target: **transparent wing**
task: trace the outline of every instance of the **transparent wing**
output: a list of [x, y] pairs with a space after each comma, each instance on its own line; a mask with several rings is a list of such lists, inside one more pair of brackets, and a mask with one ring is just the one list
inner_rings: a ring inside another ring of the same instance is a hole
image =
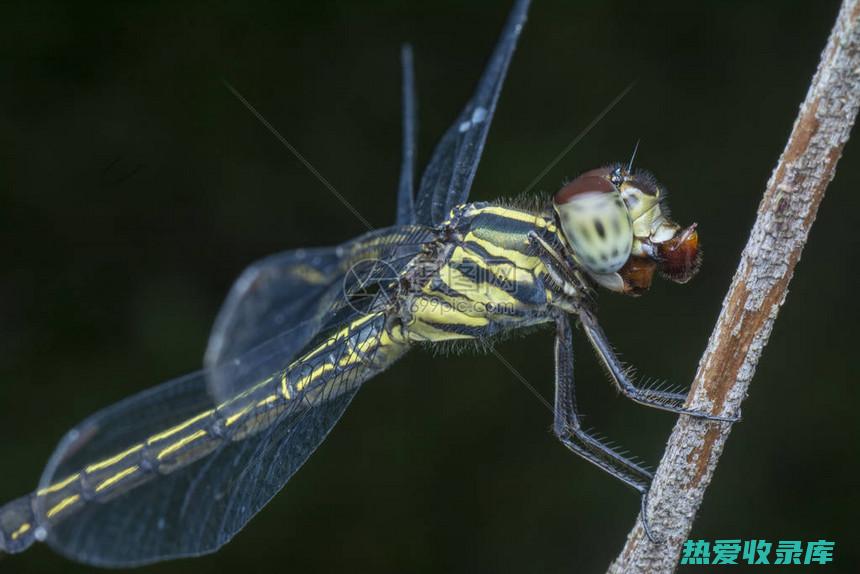
[[357, 281], [368, 281], [368, 262], [380, 261], [379, 271], [395, 275], [434, 237], [433, 230], [418, 226], [402, 226], [373, 231], [337, 247], [289, 251], [266, 258], [250, 266], [233, 285], [215, 321], [204, 358], [204, 367], [210, 370], [210, 391], [216, 400], [223, 401], [242, 391], [242, 381], [254, 380], [238, 357], [262, 344], [276, 349], [289, 360], [313, 337], [328, 318], [327, 314], [345, 304], [344, 291], [355, 287]]
[[508, 67], [526, 18], [529, 0], [517, 0], [508, 18], [499, 41], [481, 78], [474, 94], [454, 123], [439, 142], [422, 177], [417, 199], [416, 211], [417, 223], [428, 225], [437, 225], [447, 217], [451, 208], [466, 201], [474, 178]]
[[285, 350], [286, 355], [292, 354], [306, 344], [319, 326], [313, 319], [320, 315], [315, 307], [324, 308], [325, 303], [323, 295], [333, 286], [333, 279], [338, 276], [338, 265], [341, 259], [337, 254], [337, 247], [290, 251], [270, 256], [249, 266], [233, 285], [214, 323], [204, 358], [204, 367], [210, 368], [272, 338], [287, 327], [300, 329], [294, 330]]
[[414, 178], [417, 130], [417, 108], [415, 87], [414, 68], [412, 49], [410, 45], [404, 44], [401, 51], [402, 79], [402, 141], [402, 152], [396, 221], [397, 225], [406, 225], [415, 223], [414, 188]]
[[[47, 544], [71, 559], [99, 566], [133, 566], [161, 560], [210, 553], [231, 539], [283, 486], [323, 440], [353, 398], [361, 382], [384, 367], [371, 360], [334, 374], [291, 394], [290, 400], [271, 400], [272, 386], [278, 387], [277, 375], [272, 383], [246, 381], [242, 399], [216, 405], [207, 391], [207, 373], [201, 372], [168, 382], [129, 398], [86, 419], [62, 440], [45, 470], [33, 505], [37, 524], [44, 528]], [[254, 350], [242, 359], [256, 365], [254, 372], [284, 373], [284, 357]], [[376, 324], [370, 322], [349, 341], [349, 350], [378, 335], [384, 316]], [[341, 313], [337, 321], [353, 321], [360, 313]], [[346, 353], [347, 347], [331, 353]]]

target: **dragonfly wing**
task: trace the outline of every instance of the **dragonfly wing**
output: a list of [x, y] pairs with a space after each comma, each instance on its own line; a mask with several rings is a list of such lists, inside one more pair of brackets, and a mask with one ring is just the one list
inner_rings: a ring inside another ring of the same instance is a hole
[[236, 380], [222, 378], [228, 371], [212, 368], [236, 357], [289, 329], [289, 337], [283, 337], [281, 342], [284, 356], [290, 358], [315, 335], [323, 319], [323, 311], [337, 295], [337, 278], [341, 276], [341, 258], [336, 247], [289, 251], [271, 256], [249, 266], [233, 285], [215, 320], [204, 357], [204, 367], [210, 371], [213, 397], [223, 401], [236, 393]]
[[[290, 251], [268, 257], [250, 266], [233, 285], [215, 321], [204, 358], [204, 366], [210, 373], [210, 390], [217, 401], [226, 400], [243, 390], [238, 383], [254, 379], [247, 375], [237, 376], [237, 371], [244, 369], [240, 358], [244, 353], [261, 345], [277, 348], [279, 353], [289, 359], [316, 334], [330, 313], [346, 303], [344, 292], [356, 278], [356, 271], [363, 275], [362, 280], [367, 281], [368, 262], [379, 261], [389, 274], [396, 275], [434, 236], [432, 230], [418, 226], [402, 226], [373, 231], [337, 247]], [[232, 363], [232, 368], [226, 368], [227, 362]]]
[[[33, 502], [35, 521], [49, 546], [73, 560], [100, 566], [125, 567], [213, 552], [232, 538], [284, 485], [326, 437], [368, 375], [366, 364], [352, 364], [352, 369], [330, 376], [317, 387], [296, 391], [288, 401], [279, 393], [278, 375], [248, 387], [241, 401], [216, 404], [208, 392], [207, 377], [203, 372], [176, 379], [129, 398], [86, 419], [61, 441], [45, 470]], [[265, 356], [255, 350], [244, 360], [257, 363], [256, 372], [284, 373], [284, 358], [278, 354]], [[378, 325], [367, 332], [367, 339], [380, 336]], [[365, 341], [352, 338], [351, 343], [358, 346]]]
[[396, 221], [397, 225], [408, 225], [415, 223], [414, 190], [414, 177], [416, 150], [417, 124], [417, 105], [414, 74], [414, 67], [412, 49], [410, 45], [404, 44], [401, 51], [402, 77], [402, 113], [403, 117], [402, 152]]
[[475, 92], [457, 119], [440, 140], [422, 177], [417, 199], [416, 212], [418, 224], [437, 225], [446, 218], [453, 207], [467, 200], [510, 61], [526, 19], [529, 0], [517, 0], [508, 18], [499, 41], [479, 82]]

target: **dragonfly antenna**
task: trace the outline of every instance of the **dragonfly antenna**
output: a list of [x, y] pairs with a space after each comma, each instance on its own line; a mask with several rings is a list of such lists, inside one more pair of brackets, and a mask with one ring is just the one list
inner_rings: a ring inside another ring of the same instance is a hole
[[630, 173], [632, 172], [632, 168], [638, 149], [639, 145], [641, 141], [641, 137], [639, 140], [638, 138], [628, 165], [627, 172]]

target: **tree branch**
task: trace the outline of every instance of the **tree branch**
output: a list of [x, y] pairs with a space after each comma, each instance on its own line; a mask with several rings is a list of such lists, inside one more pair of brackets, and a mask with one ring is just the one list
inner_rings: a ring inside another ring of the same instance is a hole
[[[860, 100], [860, 0], [844, 0], [788, 141], [764, 193], [752, 231], [705, 352], [700, 361], [688, 401], [690, 407], [715, 414], [738, 415], [762, 351], [766, 345], [810, 229], [856, 117]], [[665, 544], [654, 544], [647, 539], [640, 518], [629, 534], [624, 548], [609, 569], [610, 574], [637, 572], [674, 572], [682, 549], [731, 429], [731, 425], [682, 416], [676, 424], [652, 483], [647, 509], [650, 528]]]

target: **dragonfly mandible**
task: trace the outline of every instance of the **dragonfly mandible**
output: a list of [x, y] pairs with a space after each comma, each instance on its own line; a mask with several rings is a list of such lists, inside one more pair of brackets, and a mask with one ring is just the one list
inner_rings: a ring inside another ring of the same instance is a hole
[[440, 141], [414, 191], [415, 111], [412, 60], [407, 48], [403, 57], [404, 137], [395, 226], [371, 232], [337, 247], [283, 252], [254, 263], [237, 279], [216, 319], [207, 348], [202, 371], [161, 384], [95, 413], [66, 434], [50, 458], [35, 491], [0, 507], [0, 552], [18, 553], [40, 540], [70, 559], [98, 566], [131, 566], [213, 552], [230, 540], [286, 483], [323, 441], [365, 381], [387, 368], [413, 347], [455, 341], [485, 341], [523, 327], [546, 324], [556, 328], [554, 432], [566, 447], [646, 496], [652, 475], [646, 468], [592, 436], [582, 427], [574, 398], [571, 318], [578, 321], [620, 392], [634, 401], [668, 411], [710, 419], [727, 420], [685, 408], [686, 394], [637, 386], [611, 348], [595, 317], [594, 292], [597, 286], [636, 296], [647, 290], [655, 273], [682, 284], [694, 275], [700, 262], [696, 226], [681, 228], [667, 216], [664, 189], [650, 174], [619, 164], [586, 172], [543, 203], [468, 203], [468, 197], [510, 61], [525, 22], [529, 1], [517, 0], [473, 96]]

